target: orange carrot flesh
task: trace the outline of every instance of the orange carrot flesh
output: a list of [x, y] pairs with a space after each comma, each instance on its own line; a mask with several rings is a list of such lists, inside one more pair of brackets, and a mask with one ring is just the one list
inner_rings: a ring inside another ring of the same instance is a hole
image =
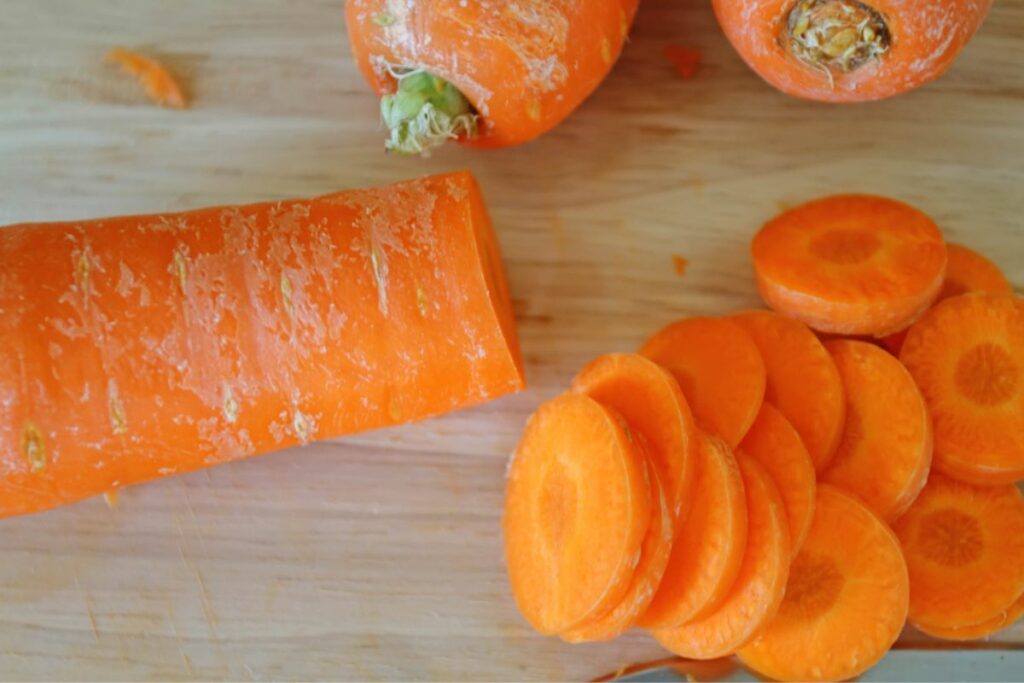
[[973, 625], [956, 628], [940, 627], [922, 623], [915, 624], [917, 629], [936, 638], [958, 641], [965, 641], [982, 639], [1010, 627], [1024, 616], [1024, 594], [1008, 608], [1008, 609], [989, 619]]
[[797, 431], [819, 472], [825, 469], [839, 444], [845, 419], [845, 392], [835, 363], [820, 341], [808, 327], [798, 320], [767, 311], [749, 311], [731, 316], [753, 339], [764, 361], [767, 378], [765, 399], [772, 402]]
[[836, 195], [813, 201], [783, 213], [766, 224], [753, 240], [752, 251], [758, 287], [770, 308], [799, 319], [817, 331], [852, 335], [884, 336], [907, 326], [931, 304], [942, 287], [946, 264], [946, 248], [940, 231], [928, 216], [907, 204], [880, 197], [861, 195]]
[[642, 434], [659, 477], [666, 485], [673, 517], [681, 523], [688, 511], [692, 493], [697, 445], [701, 438], [686, 400], [672, 375], [650, 360], [637, 354], [610, 354], [601, 357], [587, 365], [573, 381], [573, 390], [587, 395], [620, 414], [633, 431]]
[[746, 548], [739, 573], [723, 604], [710, 615], [676, 628], [653, 631], [658, 642], [675, 654], [694, 659], [711, 659], [728, 656], [747, 643], [774, 617], [783, 598], [788, 576], [791, 557], [787, 519], [781, 496], [767, 471], [752, 458], [740, 454], [737, 459], [743, 478], [749, 521]]
[[741, 451], [758, 462], [768, 473], [778, 488], [784, 505], [789, 527], [790, 546], [794, 555], [798, 552], [809, 530], [813, 517], [816, 488], [815, 470], [808, 452], [796, 431], [781, 413], [770, 402], [765, 401], [757, 418], [740, 446]]
[[608, 612], [560, 635], [562, 639], [572, 643], [609, 640], [623, 634], [648, 607], [663, 577], [671, 551], [674, 533], [675, 520], [665, 488], [654, 466], [649, 464], [649, 476], [654, 488], [652, 499], [653, 512], [651, 521], [641, 548], [639, 560], [624, 598]]
[[735, 457], [725, 442], [715, 436], [705, 435], [699, 447], [693, 505], [689, 516], [675, 538], [668, 566], [654, 599], [647, 611], [637, 620], [637, 625], [650, 629], [673, 627], [709, 615], [723, 603], [739, 571], [747, 538], [747, 511], [742, 478]]
[[135, 76], [143, 86], [148, 96], [156, 103], [170, 108], [183, 109], [188, 106], [187, 100], [180, 86], [174, 76], [161, 64], [155, 60], [139, 53], [120, 48], [114, 48], [107, 53], [106, 60], [120, 66], [125, 73]]
[[933, 308], [911, 328], [899, 357], [920, 388], [934, 421], [935, 449], [934, 468], [951, 476], [980, 484], [1002, 484], [1024, 479], [1024, 299], [1008, 294], [970, 293], [948, 299]]
[[885, 655], [902, 630], [907, 615], [909, 590], [907, 570], [897, 538], [885, 523], [854, 497], [830, 485], [819, 486], [812, 527], [803, 547], [792, 564], [784, 598], [777, 614], [756, 639], [736, 652], [744, 663], [761, 674], [777, 680], [834, 681], [854, 678], [873, 666]]
[[26, 224], [0, 229], [0, 349], [0, 458], [2, 462], [0, 516], [38, 511], [142, 481], [316, 440], [417, 420], [476, 404], [523, 388], [523, 377], [512, 310], [497, 245], [478, 187], [469, 173], [454, 173], [371, 190], [355, 190], [313, 199], [208, 209], [178, 214], [122, 217], [72, 223]]
[[639, 352], [664, 367], [676, 377], [699, 425], [720, 436], [733, 448], [738, 445], [756, 417], [765, 394], [766, 377], [765, 366], [757, 347], [748, 334], [734, 322], [722, 318], [694, 317], [675, 322], [659, 331], [644, 344]]
[[976, 486], [933, 473], [918, 499], [895, 525], [910, 572], [910, 620], [911, 624], [947, 629], [955, 629], [978, 624], [1003, 614], [1024, 594], [1024, 497], [1014, 485]]
[[821, 479], [855, 494], [884, 519], [891, 522], [905, 512], [923, 488], [931, 466], [933, 442], [931, 420], [923, 398], [908, 371], [891, 355], [873, 344], [854, 340], [833, 340], [825, 343], [839, 370], [847, 395], [847, 416], [843, 439], [829, 468], [822, 474]]

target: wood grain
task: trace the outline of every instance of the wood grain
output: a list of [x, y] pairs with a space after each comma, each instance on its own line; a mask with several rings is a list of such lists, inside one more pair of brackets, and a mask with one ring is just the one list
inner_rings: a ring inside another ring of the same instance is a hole
[[[0, 522], [0, 677], [14, 679], [586, 679], [663, 652], [640, 633], [603, 645], [573, 647], [532, 635], [515, 612], [503, 575], [499, 524], [505, 460], [530, 409], [562, 388], [582, 362], [604, 351], [631, 349], [657, 326], [683, 314], [725, 312], [757, 305], [746, 246], [753, 231], [781, 206], [833, 191], [881, 192], [909, 201], [932, 213], [950, 237], [994, 256], [1020, 292], [1024, 274], [1024, 0], [1000, 0], [982, 31], [945, 78], [911, 95], [877, 104], [839, 107], [797, 101], [773, 92], [746, 69], [723, 39], [705, 2], [646, 0], [623, 60], [602, 89], [568, 122], [538, 142], [498, 153], [448, 149], [425, 161], [384, 156], [375, 105], [347, 52], [341, 0], [5, 0], [0, 28], [0, 223], [176, 209], [314, 194], [461, 167], [472, 167], [483, 184], [506, 253], [532, 389], [521, 396], [420, 425], [276, 454], [126, 491], [113, 511], [97, 500], [55, 512]], [[181, 74], [195, 106], [183, 114], [155, 108], [101, 57], [114, 44], [150, 50]], [[669, 42], [700, 48], [705, 63], [694, 80], [681, 80], [660, 54]], [[684, 278], [674, 275], [672, 253], [690, 259]], [[1024, 641], [1020, 624], [1002, 638]]]

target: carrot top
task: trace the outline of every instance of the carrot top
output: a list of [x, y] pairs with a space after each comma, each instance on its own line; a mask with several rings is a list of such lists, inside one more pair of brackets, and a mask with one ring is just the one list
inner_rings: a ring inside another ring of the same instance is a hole
[[406, 155], [427, 153], [447, 141], [464, 137], [470, 139], [476, 136], [478, 127], [478, 116], [465, 96], [452, 84], [421, 69], [393, 73], [399, 85], [395, 93], [382, 96], [381, 102], [381, 117], [390, 134], [384, 146], [387, 150]]

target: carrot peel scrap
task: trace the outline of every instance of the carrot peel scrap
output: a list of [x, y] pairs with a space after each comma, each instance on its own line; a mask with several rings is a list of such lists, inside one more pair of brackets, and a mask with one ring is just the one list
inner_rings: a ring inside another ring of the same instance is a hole
[[666, 59], [672, 64], [683, 79], [689, 79], [694, 77], [697, 73], [701, 64], [701, 53], [696, 49], [675, 45], [670, 45], [665, 47], [663, 52]]
[[154, 102], [163, 106], [178, 109], [183, 109], [189, 106], [180, 86], [174, 77], [163, 65], [151, 58], [136, 52], [121, 48], [113, 48], [106, 56], [106, 61], [119, 65], [124, 72], [137, 77], [148, 95]]

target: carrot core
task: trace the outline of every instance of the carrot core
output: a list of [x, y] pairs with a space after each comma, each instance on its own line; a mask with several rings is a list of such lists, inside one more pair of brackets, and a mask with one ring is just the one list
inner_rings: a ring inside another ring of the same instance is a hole
[[979, 558], [984, 548], [984, 543], [981, 529], [976, 519], [958, 510], [950, 508], [931, 512], [921, 521], [919, 531], [919, 540], [922, 555], [943, 566], [958, 567], [969, 564]]
[[988, 342], [979, 344], [963, 354], [958, 361], [955, 374], [956, 385], [965, 396], [976, 403], [987, 406], [994, 406], [1005, 402], [1013, 396], [1018, 380], [1019, 372], [1013, 360], [1007, 352], [999, 346]]
[[449, 140], [461, 138], [473, 138], [477, 135], [479, 117], [465, 96], [452, 84], [421, 69], [391, 69], [391, 74], [398, 83], [395, 93], [383, 96], [381, 100], [381, 117], [390, 134], [384, 146], [387, 150], [406, 155], [425, 154]]
[[780, 613], [784, 615], [799, 616], [804, 619], [812, 619], [828, 612], [836, 602], [845, 581], [833, 558], [805, 553], [799, 553], [791, 567], [785, 597], [780, 607]]
[[882, 14], [870, 6], [855, 0], [799, 0], [789, 14], [782, 42], [797, 58], [815, 68], [825, 70], [831, 79], [832, 71], [848, 73], [873, 60], [878, 58], [888, 50], [891, 38], [888, 26]]

